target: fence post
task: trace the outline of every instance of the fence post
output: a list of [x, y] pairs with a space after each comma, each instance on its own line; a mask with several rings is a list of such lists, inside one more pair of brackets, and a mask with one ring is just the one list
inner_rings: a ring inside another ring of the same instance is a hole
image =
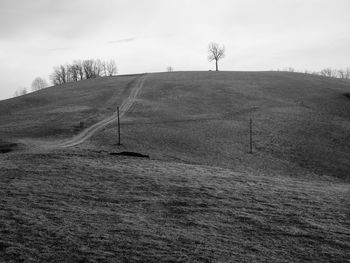
[[253, 141], [252, 134], [252, 118], [250, 118], [250, 130], [249, 128], [250, 132], [250, 152], [252, 155], [253, 151], [253, 144], [252, 139]]
[[117, 108], [117, 114], [118, 128], [118, 145], [121, 145], [121, 141], [120, 130], [120, 122], [119, 109], [119, 105]]

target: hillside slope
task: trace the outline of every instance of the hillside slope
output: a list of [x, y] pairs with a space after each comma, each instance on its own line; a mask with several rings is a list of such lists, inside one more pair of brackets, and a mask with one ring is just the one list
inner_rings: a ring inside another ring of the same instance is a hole
[[[297, 73], [275, 72], [173, 72], [169, 73], [148, 74], [143, 86], [122, 120], [123, 149], [143, 152], [151, 154], [153, 158], [234, 168], [238, 170], [269, 174], [280, 173], [294, 175], [304, 174], [335, 177], [347, 180], [350, 173], [350, 99], [344, 95], [350, 92], [350, 82]], [[11, 142], [16, 141], [40, 145], [43, 139], [55, 145], [69, 145], [69, 139], [100, 121], [113, 116], [117, 106], [126, 100], [141, 75], [132, 75], [83, 81], [50, 88], [24, 96], [0, 102], [0, 135], [3, 140]], [[116, 135], [116, 128], [112, 118], [109, 126], [102, 131], [97, 130], [89, 133], [94, 136], [91, 144], [85, 143], [85, 139], [76, 141], [88, 147], [110, 150], [115, 149]], [[249, 117], [253, 119], [254, 155], [248, 154]]]
[[2, 138], [14, 140], [21, 138], [38, 138], [50, 140], [56, 140], [60, 138], [68, 138], [77, 133], [114, 113], [118, 105], [127, 97], [132, 85], [137, 79], [139, 75], [132, 75], [128, 76], [108, 77], [103, 78], [80, 81], [52, 87], [22, 96], [2, 101], [0, 101], [0, 134]]
[[[349, 259], [350, 243], [349, 208], [350, 203], [349, 166], [349, 125], [350, 99], [343, 95], [349, 92], [350, 82], [301, 74], [278, 72], [172, 72], [96, 79], [50, 88], [28, 95], [0, 102], [0, 153], [0, 221], [0, 259], [6, 262], [243, 262], [344, 262]], [[122, 117], [122, 145], [118, 147], [114, 108], [118, 105], [125, 105]], [[124, 150], [149, 154], [150, 158], [140, 159], [109, 155]], [[254, 154], [248, 153], [248, 131], [249, 117], [254, 119]], [[91, 132], [92, 137], [83, 135], [98, 123], [104, 124]]]
[[[295, 175], [304, 174], [315, 174], [347, 179], [350, 172], [350, 100], [344, 94], [350, 92], [350, 82], [304, 74], [280, 72], [175, 72], [149, 75], [135, 105], [124, 120], [122, 132], [124, 148], [150, 153], [156, 158], [235, 168], [239, 170], [270, 174], [278, 173]], [[114, 126], [95, 136], [96, 147], [111, 145], [116, 141]], [[249, 118], [253, 118], [254, 155], [249, 154]]]

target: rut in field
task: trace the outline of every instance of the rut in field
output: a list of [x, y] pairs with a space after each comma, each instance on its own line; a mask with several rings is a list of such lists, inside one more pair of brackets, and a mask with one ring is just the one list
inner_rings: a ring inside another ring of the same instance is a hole
[[[88, 139], [96, 133], [105, 127], [112, 122], [117, 120], [117, 112], [114, 113], [114, 114], [107, 118], [91, 126], [69, 140], [59, 145], [61, 147], [65, 148], [72, 147], [78, 145], [82, 143]], [[134, 102], [139, 92], [142, 88], [146, 77], [146, 75], [142, 75], [138, 80], [132, 88], [129, 97], [123, 101], [122, 105], [120, 107], [120, 117], [121, 117], [130, 109]]]

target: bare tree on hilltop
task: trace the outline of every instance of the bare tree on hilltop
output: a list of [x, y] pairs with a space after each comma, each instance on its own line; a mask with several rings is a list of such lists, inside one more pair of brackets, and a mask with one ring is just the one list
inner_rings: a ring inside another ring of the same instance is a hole
[[85, 78], [88, 79], [101, 77], [104, 70], [104, 62], [103, 62], [99, 59], [96, 60], [92, 59], [87, 59], [89, 60], [84, 60], [82, 63], [84, 72], [85, 74]]
[[337, 71], [339, 73], [337, 73], [339, 78], [344, 79], [350, 79], [350, 68], [348, 68], [344, 70], [341, 69]]
[[107, 66], [107, 62], [106, 61], [102, 61], [102, 72], [104, 76], [108, 76]]
[[75, 68], [77, 75], [79, 79], [79, 80], [83, 80], [84, 78], [84, 71], [83, 64], [81, 60], [75, 60], [77, 61], [73, 61], [73, 64]]
[[209, 44], [208, 51], [208, 59], [210, 62], [215, 60], [216, 66], [216, 71], [218, 71], [218, 62], [220, 59], [225, 57], [225, 48], [224, 46], [220, 47], [219, 44], [213, 42]]
[[57, 85], [66, 83], [67, 81], [67, 76], [66, 67], [62, 65], [55, 67], [54, 68], [54, 72], [50, 75], [50, 79], [53, 85]]
[[70, 79], [73, 81], [78, 81], [83, 79], [84, 78], [84, 74], [82, 65], [80, 61], [74, 61], [72, 65], [69, 65], [69, 70]]
[[15, 92], [13, 96], [14, 97], [23, 96], [21, 95], [26, 95], [27, 93], [27, 89], [25, 88], [18, 88]]
[[103, 68], [102, 65], [102, 61], [99, 59], [95, 60], [94, 59], [93, 68], [93, 78], [101, 77], [102, 76], [102, 72]]
[[35, 91], [43, 89], [47, 87], [48, 87], [48, 83], [47, 82], [44, 78], [38, 77], [34, 79], [31, 85], [32, 92], [33, 91]]
[[345, 70], [344, 77], [346, 79], [350, 79], [350, 68], [348, 68]]
[[91, 59], [87, 60], [84, 60], [83, 63], [83, 68], [86, 80], [87, 79], [89, 79], [94, 77], [94, 61]]
[[117, 74], [117, 69], [116, 62], [113, 60], [109, 60], [111, 61], [106, 62], [106, 68], [109, 76], [112, 76]]

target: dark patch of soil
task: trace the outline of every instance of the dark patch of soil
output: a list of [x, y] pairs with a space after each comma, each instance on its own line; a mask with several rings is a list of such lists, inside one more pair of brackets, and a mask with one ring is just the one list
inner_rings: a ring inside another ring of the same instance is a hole
[[134, 157], [149, 158], [149, 155], [145, 155], [140, 153], [133, 152], [123, 151], [124, 152], [114, 153], [115, 152], [110, 153], [110, 155], [114, 155], [129, 156]]
[[0, 153], [7, 153], [13, 151], [18, 145], [16, 143], [6, 142], [0, 140]]
[[350, 98], [350, 93], [345, 93], [344, 96], [348, 98], [349, 100]]

